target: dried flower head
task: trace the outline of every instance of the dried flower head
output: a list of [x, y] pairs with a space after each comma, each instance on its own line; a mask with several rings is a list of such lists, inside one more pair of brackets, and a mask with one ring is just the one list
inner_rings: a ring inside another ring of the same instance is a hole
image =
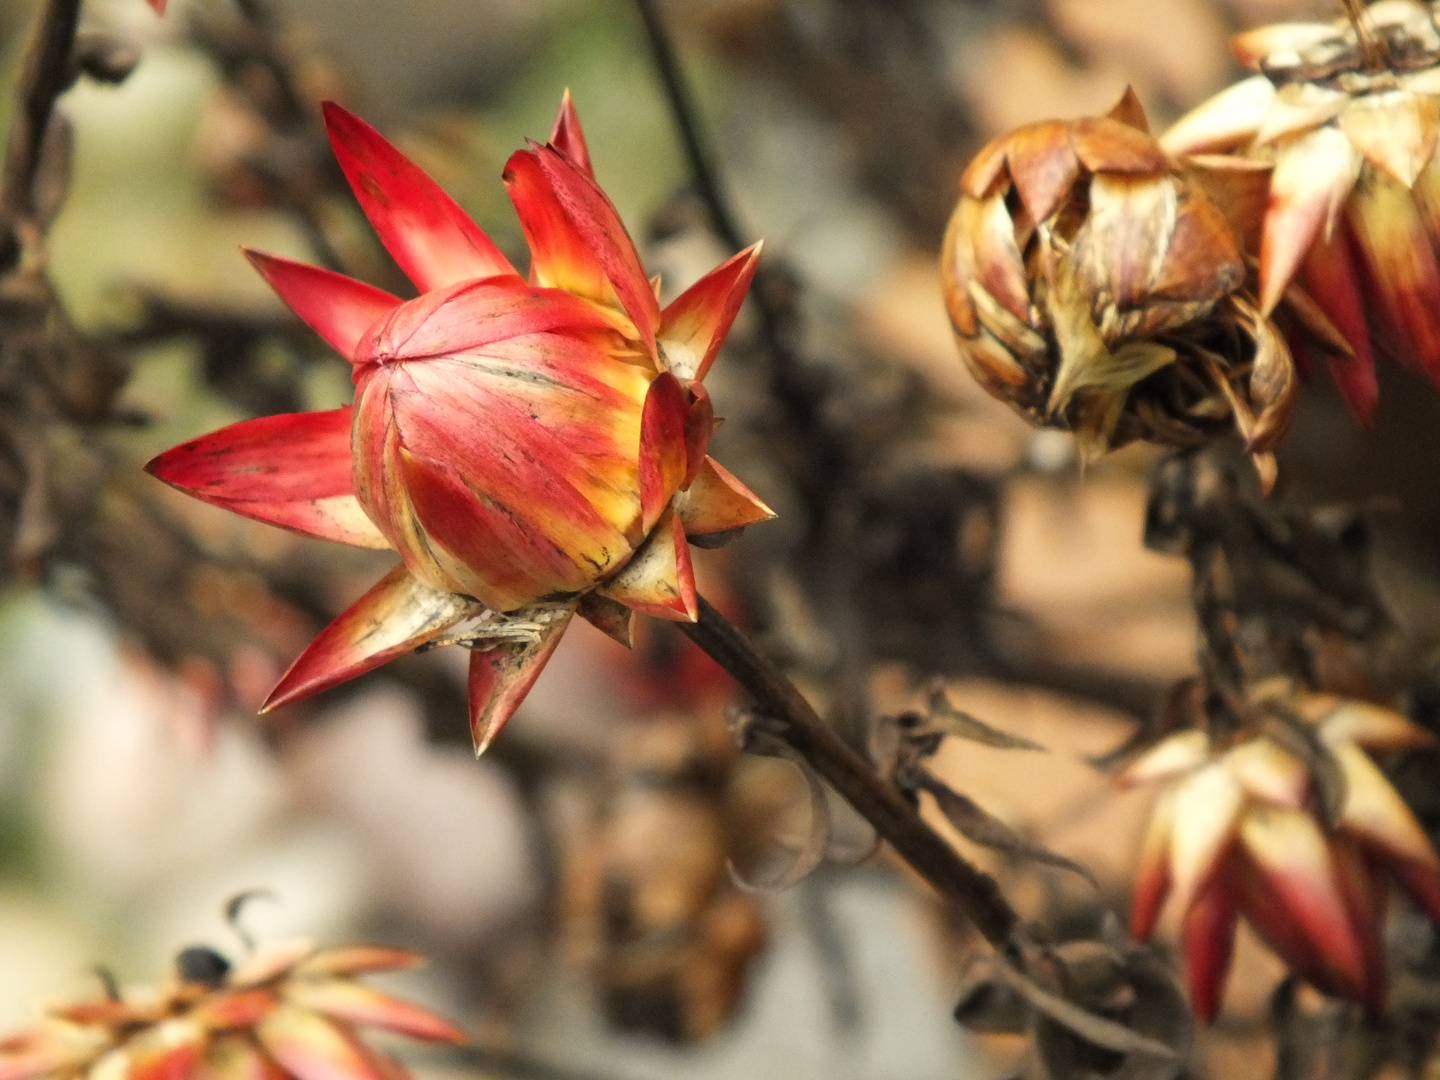
[[117, 991], [102, 999], [47, 1007], [40, 1023], [0, 1041], [0, 1078], [8, 1080], [200, 1080], [410, 1080], [399, 1061], [361, 1042], [356, 1027], [375, 1027], [425, 1041], [464, 1042], [464, 1035], [439, 1016], [355, 981], [357, 975], [416, 966], [422, 958], [403, 950], [372, 945], [318, 950], [308, 943], [295, 942], [265, 949], [236, 966], [208, 947], [192, 947], [180, 953], [168, 984], [156, 995], [122, 997]]
[[946, 234], [942, 264], [946, 301], [962, 353], [979, 382], [1033, 423], [1073, 429], [1087, 458], [1140, 437], [1171, 445], [1194, 445], [1236, 425], [1255, 453], [1267, 453], [1282, 435], [1294, 397], [1293, 369], [1284, 341], [1243, 290], [1247, 273], [1240, 244], [1223, 210], [1193, 171], [1188, 173], [1152, 139], [1137, 101], [1129, 92], [1108, 117], [1035, 123], [995, 140], [982, 150], [960, 178], [961, 197]]
[[1270, 313], [1295, 281], [1319, 304], [1320, 324], [1306, 319], [1304, 345], [1323, 354], [1351, 410], [1366, 425], [1372, 420], [1378, 397], [1373, 358], [1377, 350], [1440, 381], [1440, 168], [1435, 155], [1440, 129], [1440, 39], [1435, 4], [1411, 0], [1381, 0], [1333, 23], [1281, 23], [1242, 33], [1233, 44], [1239, 60], [1261, 74], [1235, 84], [1182, 118], [1160, 141], [1173, 154], [1232, 152], [1274, 165], [1268, 205], [1258, 206], [1261, 312]]
[[1385, 1001], [1386, 973], [1382, 934], [1387, 880], [1394, 880], [1440, 924], [1440, 859], [1410, 809], [1367, 753], [1432, 745], [1432, 737], [1394, 711], [1370, 703], [1299, 691], [1286, 679], [1274, 679], [1256, 687], [1254, 707], [1288, 717], [1338, 777], [1339, 805], [1327, 811], [1313, 761], [1307, 762], [1295, 742], [1254, 735], [1220, 745], [1202, 731], [1188, 730], [1169, 736], [1130, 765], [1119, 778], [1124, 784], [1169, 781], [1156, 804], [1142, 852], [1133, 901], [1132, 932], [1142, 941], [1152, 933], [1166, 899], [1184, 913], [1183, 941], [1192, 1005], [1202, 1020], [1214, 1019], [1227, 978], [1238, 919], [1243, 916], [1297, 975], [1324, 991], [1355, 999], [1377, 1013]]
[[371, 225], [422, 295], [408, 302], [331, 271], [252, 251], [250, 259], [292, 309], [353, 364], [354, 407], [246, 421], [169, 450], [147, 466], [157, 477], [207, 502], [313, 536], [399, 552], [402, 563], [321, 633], [270, 693], [268, 709], [317, 693], [423, 645], [446, 641], [470, 646], [471, 723], [477, 751], [485, 747], [523, 699], [576, 611], [628, 645], [631, 611], [690, 621], [698, 612], [686, 536], [731, 531], [774, 515], [706, 452], [716, 420], [702, 383], [743, 300], [759, 254], [754, 247], [721, 264], [662, 311], [618, 214], [593, 177], [583, 135], [567, 94], [550, 141], [513, 154], [503, 175], [532, 253], [529, 282], [442, 190], [374, 130], [336, 105], [324, 107], [335, 155]]

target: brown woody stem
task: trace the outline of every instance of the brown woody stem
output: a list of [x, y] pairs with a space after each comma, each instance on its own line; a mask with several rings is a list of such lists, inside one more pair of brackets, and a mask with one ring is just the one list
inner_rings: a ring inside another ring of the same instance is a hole
[[81, 0], [47, 0], [38, 26], [28, 49], [18, 91], [18, 99], [7, 146], [0, 197], [0, 210], [11, 227], [16, 218], [29, 216], [32, 211], [32, 191], [40, 162], [41, 148], [55, 101], [70, 82], [70, 57], [74, 46]]
[[676, 625], [750, 693], [762, 713], [774, 723], [765, 729], [788, 744], [863, 816], [892, 847], [946, 899], [953, 902], [995, 949], [1011, 954], [1022, 946], [1020, 921], [992, 878], [969, 863], [919, 816], [917, 811], [821, 719], [792, 682], [760, 653], [721, 613], [701, 597], [697, 622]]

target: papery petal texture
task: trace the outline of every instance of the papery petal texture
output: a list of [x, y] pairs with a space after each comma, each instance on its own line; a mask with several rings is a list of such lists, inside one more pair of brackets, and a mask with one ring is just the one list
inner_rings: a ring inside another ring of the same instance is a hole
[[241, 422], [168, 450], [145, 466], [152, 475], [203, 501], [246, 516], [309, 535], [364, 547], [383, 549], [391, 545], [357, 501], [354, 490], [350, 444], [352, 413], [349, 407], [338, 410], [282, 415]]

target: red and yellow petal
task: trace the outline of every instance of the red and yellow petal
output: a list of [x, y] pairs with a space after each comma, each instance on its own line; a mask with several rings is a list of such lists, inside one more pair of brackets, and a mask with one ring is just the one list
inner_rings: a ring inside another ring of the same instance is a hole
[[565, 89], [557, 117], [549, 139], [549, 145], [566, 156], [586, 175], [593, 177], [594, 173], [582, 128], [569, 91]]
[[674, 501], [676, 513], [687, 535], [700, 535], [729, 531], [772, 519], [777, 515], [741, 482], [715, 460], [706, 456], [689, 488], [677, 495]]
[[1415, 815], [1376, 764], [1356, 744], [1345, 742], [1331, 748], [1345, 781], [1346, 797], [1339, 824], [1341, 830], [1392, 857], [1407, 861], [1440, 876], [1440, 859]]
[[[553, 654], [576, 608], [576, 602], [557, 609], [552, 604], [535, 614], [545, 620], [543, 628], [533, 640], [502, 641], [489, 648], [472, 648], [469, 662], [468, 689], [471, 733], [477, 756], [483, 753], [523, 701]], [[523, 609], [513, 617], [527, 619], [527, 612]]]
[[447, 1021], [425, 1009], [349, 979], [329, 978], [295, 978], [284, 984], [284, 999], [292, 1006], [313, 1011], [350, 1025], [377, 1027], [421, 1040], [460, 1043], [465, 1041], [465, 1035]]
[[251, 263], [295, 314], [348, 361], [354, 362], [356, 350], [365, 334], [381, 317], [401, 306], [400, 299], [365, 283], [333, 271], [246, 248], [242, 249]]
[[1347, 138], [1333, 126], [1323, 126], [1296, 139], [1280, 148], [1272, 178], [1260, 255], [1261, 300], [1262, 314], [1272, 312], [1298, 271], [1309, 249], [1319, 240], [1332, 238], [1336, 221], [1359, 176], [1361, 158]]
[[288, 1075], [246, 1035], [230, 1035], [217, 1037], [211, 1041], [195, 1074], [196, 1080], [291, 1080]]
[[262, 712], [308, 697], [369, 671], [424, 644], [477, 610], [473, 601], [457, 594], [436, 591], [419, 582], [403, 565], [395, 568], [363, 597], [329, 624], [290, 667], [262, 706]]
[[1169, 850], [1174, 827], [1174, 791], [1168, 790], [1161, 794], [1153, 808], [1142, 846], [1136, 873], [1131, 910], [1131, 932], [1136, 940], [1146, 941], [1154, 931], [1171, 885], [1170, 857]]
[[213, 994], [201, 1000], [189, 1012], [189, 1017], [208, 1031], [220, 1031], [247, 1028], [257, 1023], [277, 1007], [279, 1003], [272, 990], [255, 988]]
[[161, 480], [201, 500], [246, 516], [306, 534], [363, 547], [383, 549], [391, 545], [355, 499], [351, 454], [351, 408], [281, 415], [240, 422], [170, 449], [147, 463], [146, 470]]
[[1323, 965], [1327, 977], [1350, 996], [1359, 999], [1365, 996], [1368, 966], [1364, 943], [1356, 932], [1337, 879], [1331, 846], [1311, 812], [1269, 807], [1252, 807], [1244, 814], [1239, 831], [1240, 844], [1264, 884], [1278, 919], [1289, 923]]
[[254, 1030], [259, 1043], [280, 1066], [297, 1080], [388, 1080], [384, 1072], [375, 1065], [369, 1054], [343, 1027], [315, 1012], [293, 1006], [285, 1006], [266, 1019]]
[[639, 475], [643, 530], [647, 535], [667, 508], [687, 475], [687, 423], [690, 411], [690, 401], [679, 380], [671, 372], [663, 372], [651, 382], [642, 411], [639, 457]]
[[667, 511], [645, 542], [621, 572], [598, 590], [601, 594], [643, 614], [676, 621], [694, 621], [698, 616], [698, 601], [688, 546], [682, 524], [674, 511]]
[[1371, 425], [1378, 400], [1378, 387], [1360, 280], [1354, 265], [1346, 230], [1339, 230], [1328, 240], [1318, 238], [1306, 254], [1300, 272], [1301, 284], [1343, 336], [1354, 354], [1348, 358], [1326, 354], [1332, 377], [1353, 415], [1366, 427]]
[[323, 112], [334, 153], [356, 197], [387, 251], [421, 293], [469, 279], [517, 273], [489, 238], [438, 185], [368, 124], [333, 102], [324, 103]]
[[1235, 838], [1244, 805], [1244, 792], [1222, 762], [1213, 762], [1202, 767], [1174, 787], [1174, 823], [1169, 846], [1169, 872], [1176, 904], [1183, 910], [1188, 910], [1201, 889], [1218, 869]]
[[658, 305], [638, 255], [613, 205], [594, 180], [567, 156], [550, 147], [537, 145], [511, 155], [503, 176], [532, 254], [531, 278], [539, 285], [562, 289], [603, 305], [617, 306], [629, 316], [639, 340], [653, 357], [659, 316]]
[[1204, 1023], [1211, 1023], [1217, 1013], [1232, 961], [1238, 918], [1238, 897], [1231, 874], [1223, 872], [1216, 875], [1201, 891], [1185, 917], [1182, 930], [1182, 945], [1191, 1004], [1196, 1016]]
[[1394, 331], [1393, 346], [1397, 359], [1425, 372], [1431, 379], [1440, 383], [1440, 267], [1425, 224], [1408, 190], [1388, 176], [1378, 174], [1347, 203], [1347, 218], [1371, 291], [1378, 299], [1381, 317]]
[[658, 336], [667, 369], [682, 379], [699, 381], [705, 378], [739, 311], [758, 266], [761, 244], [757, 243], [727, 260], [700, 279], [667, 306], [661, 315]]

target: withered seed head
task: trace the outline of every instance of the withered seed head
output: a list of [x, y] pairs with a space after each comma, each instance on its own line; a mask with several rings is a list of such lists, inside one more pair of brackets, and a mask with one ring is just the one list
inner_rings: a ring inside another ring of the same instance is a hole
[[941, 268], [946, 301], [962, 354], [982, 387], [1016, 408], [1029, 422], [1074, 430], [1086, 459], [1138, 438], [1174, 445], [1193, 445], [1235, 426], [1256, 453], [1268, 453], [1283, 431], [1294, 394], [1293, 368], [1283, 340], [1243, 290], [1247, 268], [1225, 205], [1241, 197], [1246, 170], [1222, 170], [1226, 185], [1210, 186], [1205, 168], [1183, 168], [1149, 135], [1139, 103], [1129, 91], [1108, 117], [1035, 123], [985, 146], [960, 178], [961, 196], [945, 237]]

